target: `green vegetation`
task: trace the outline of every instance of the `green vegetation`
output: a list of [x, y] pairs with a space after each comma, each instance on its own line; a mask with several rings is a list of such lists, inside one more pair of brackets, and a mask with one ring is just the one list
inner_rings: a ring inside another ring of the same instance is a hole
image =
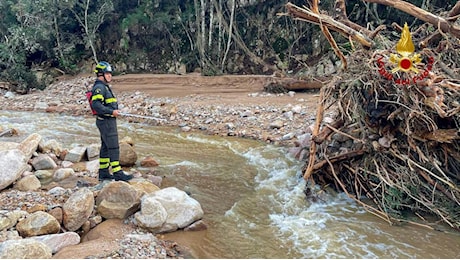
[[[199, 71], [204, 75], [231, 74], [271, 74], [275, 69], [297, 71], [310, 61], [297, 59], [300, 54], [316, 61], [319, 55], [330, 50], [317, 26], [277, 14], [285, 12], [284, 6], [287, 1], [264, 0], [260, 1], [219, 0], [141, 0], [135, 1], [119, 0], [92, 1], [88, 0], [1, 0], [0, 6], [0, 80], [10, 81], [22, 91], [47, 85], [35, 77], [35, 70], [45, 71], [54, 77], [57, 70], [68, 75], [92, 71], [91, 65], [100, 60], [109, 60], [120, 72], [135, 73], [147, 72], [158, 73], [179, 73]], [[347, 3], [350, 19], [360, 24], [374, 27], [381, 23], [390, 24], [394, 22], [401, 24], [406, 20], [413, 24], [419, 22], [406, 14], [396, 15], [393, 8], [352, 0]], [[450, 7], [457, 1], [447, 1], [436, 0], [424, 9], [433, 10]], [[334, 0], [321, 1], [321, 10], [334, 10]], [[320, 50], [313, 50], [313, 40], [319, 40], [325, 42], [319, 46]], [[338, 39], [344, 48], [348, 50], [347, 39]], [[419, 0], [411, 2], [419, 6], [424, 5], [426, 1]], [[307, 3], [303, 0], [290, 1], [301, 6]]]

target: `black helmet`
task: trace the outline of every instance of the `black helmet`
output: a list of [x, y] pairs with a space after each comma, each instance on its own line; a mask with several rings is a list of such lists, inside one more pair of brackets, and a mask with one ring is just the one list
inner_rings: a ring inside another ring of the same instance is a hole
[[99, 76], [104, 74], [105, 73], [111, 73], [113, 72], [112, 67], [109, 63], [105, 61], [102, 61], [97, 64], [95, 69], [94, 72]]

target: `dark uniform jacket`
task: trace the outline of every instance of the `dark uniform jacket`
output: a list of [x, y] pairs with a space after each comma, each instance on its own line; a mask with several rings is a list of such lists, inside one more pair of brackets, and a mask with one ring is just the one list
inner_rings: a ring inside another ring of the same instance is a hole
[[97, 79], [92, 89], [92, 108], [96, 111], [98, 116], [105, 117], [111, 117], [114, 110], [118, 110], [118, 105], [117, 100], [114, 95], [109, 85], [105, 84], [102, 80]]

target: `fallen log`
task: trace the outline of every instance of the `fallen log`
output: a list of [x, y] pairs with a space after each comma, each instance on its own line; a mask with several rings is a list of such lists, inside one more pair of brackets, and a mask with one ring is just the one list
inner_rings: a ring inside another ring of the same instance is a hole
[[278, 80], [273, 80], [269, 82], [264, 85], [264, 90], [265, 92], [274, 93], [285, 93], [289, 91], [301, 91], [306, 90], [319, 89], [321, 88], [323, 84], [321, 81], [313, 79], [314, 80], [308, 80], [286, 79], [276, 79]]

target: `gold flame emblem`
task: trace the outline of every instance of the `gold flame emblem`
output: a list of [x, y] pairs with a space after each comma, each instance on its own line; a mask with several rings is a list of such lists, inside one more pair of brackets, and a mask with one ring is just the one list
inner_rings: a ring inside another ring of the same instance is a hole
[[414, 53], [415, 49], [414, 45], [412, 41], [412, 37], [407, 23], [405, 23], [403, 30], [401, 34], [401, 37], [396, 46], [397, 54], [391, 54], [390, 59], [391, 63], [397, 64], [397, 67], [392, 69], [392, 73], [400, 71], [407, 72], [412, 71], [416, 73], [419, 72], [415, 65], [421, 62], [421, 58], [419, 54]]

